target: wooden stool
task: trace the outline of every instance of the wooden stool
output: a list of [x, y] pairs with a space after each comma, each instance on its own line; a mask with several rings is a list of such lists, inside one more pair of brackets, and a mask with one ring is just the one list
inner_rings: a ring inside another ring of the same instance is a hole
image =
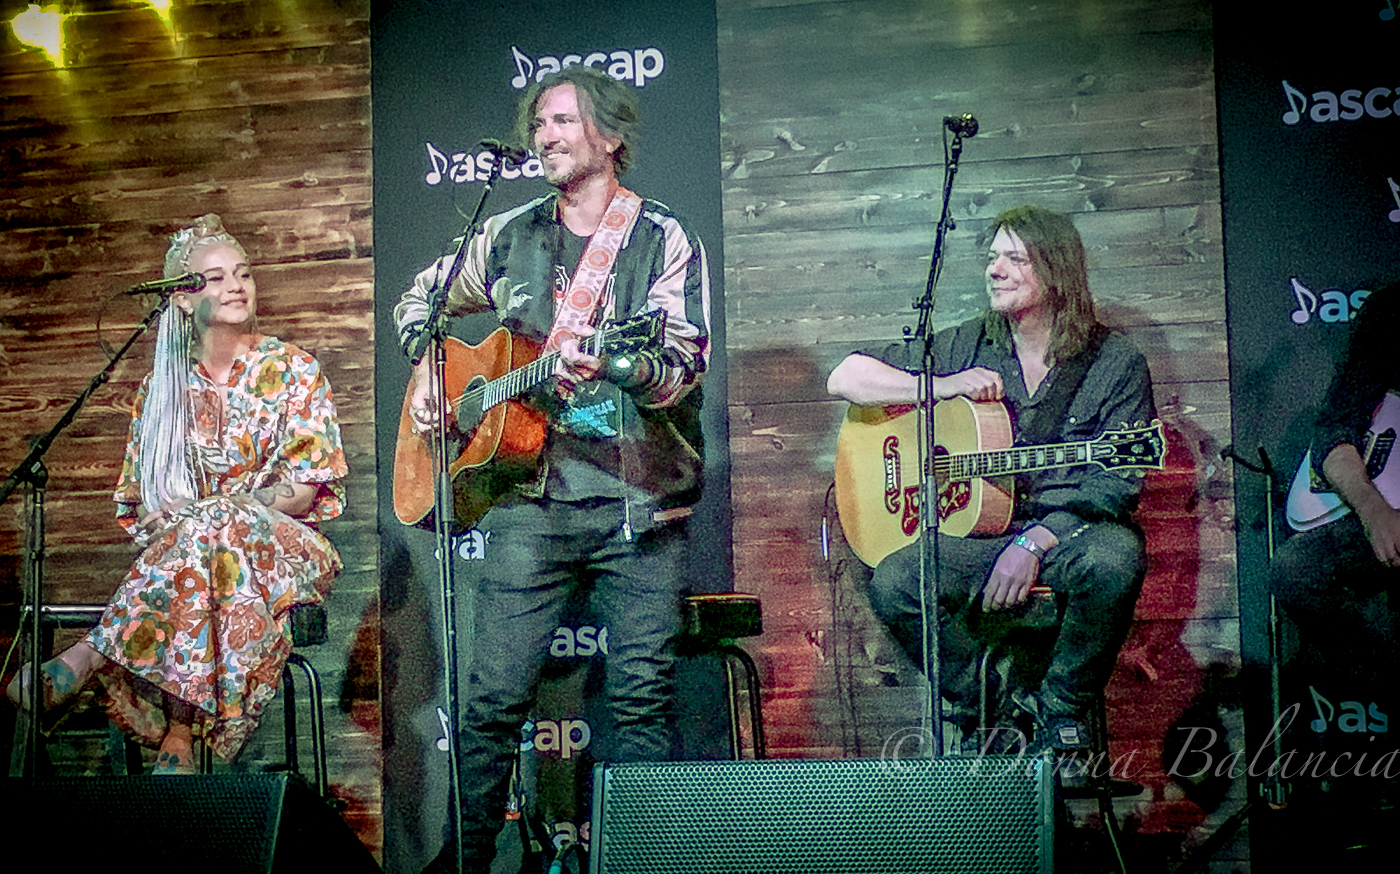
[[741, 736], [740, 731], [738, 688], [735, 673], [736, 664], [745, 672], [753, 759], [766, 759], [766, 744], [763, 728], [758, 671], [753, 659], [735, 643], [736, 639], [762, 634], [761, 607], [759, 596], [745, 593], [720, 593], [688, 596], [683, 603], [682, 631], [677, 643], [678, 653], [689, 655], [712, 653], [722, 658], [725, 666], [732, 758], [740, 759]]

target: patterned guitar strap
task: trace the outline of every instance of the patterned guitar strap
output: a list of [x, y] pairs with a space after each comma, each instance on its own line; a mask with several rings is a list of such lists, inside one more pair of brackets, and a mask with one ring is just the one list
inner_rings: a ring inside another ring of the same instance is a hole
[[[640, 214], [642, 198], [619, 185], [598, 227], [588, 242], [567, 288], [555, 290], [555, 315], [543, 353], [557, 352], [565, 337], [578, 336], [580, 329], [594, 327], [594, 321], [607, 293], [618, 253]], [[618, 395], [614, 387], [596, 380], [562, 396], [566, 406], [557, 420], [559, 426], [581, 436], [613, 437], [619, 434]]]

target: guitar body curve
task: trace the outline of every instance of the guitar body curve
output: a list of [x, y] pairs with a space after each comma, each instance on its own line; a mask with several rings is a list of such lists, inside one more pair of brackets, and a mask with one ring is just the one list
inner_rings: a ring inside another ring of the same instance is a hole
[[[850, 405], [839, 432], [835, 467], [836, 498], [843, 531], [853, 551], [865, 564], [874, 567], [889, 554], [917, 540], [920, 526], [918, 416], [913, 405], [874, 407]], [[952, 536], [994, 536], [1005, 532], [1012, 518], [1014, 477], [1002, 477], [938, 480], [939, 530]], [[932, 407], [936, 455], [957, 455], [1008, 448], [1012, 441], [1010, 418], [1001, 402], [975, 402], [960, 396], [940, 401]]]
[[1285, 507], [1285, 515], [1290, 527], [1300, 532], [1328, 523], [1348, 514], [1351, 509], [1332, 491], [1314, 491], [1311, 454], [1310, 449], [1305, 455], [1291, 484]]
[[[447, 466], [453, 484], [455, 517], [460, 524], [470, 526], [506, 490], [533, 471], [546, 434], [546, 415], [512, 398], [485, 411], [473, 434]], [[405, 393], [396, 442], [393, 495], [394, 513], [402, 524], [413, 525], [423, 522], [435, 507], [435, 477], [431, 435], [415, 433], [408, 405], [418, 382], [412, 376]], [[459, 399], [471, 384], [496, 379], [536, 359], [539, 350], [537, 345], [500, 327], [475, 346], [449, 336], [444, 343], [446, 393], [449, 398]]]
[[[1391, 507], [1400, 509], [1400, 463], [1392, 464], [1397, 439], [1400, 435], [1400, 394], [1389, 390], [1374, 410], [1364, 446], [1360, 449], [1369, 479]], [[1310, 449], [1305, 455], [1292, 481], [1285, 506], [1285, 519], [1295, 531], [1302, 532], [1334, 521], [1350, 513], [1352, 509], [1337, 494], [1315, 481]]]

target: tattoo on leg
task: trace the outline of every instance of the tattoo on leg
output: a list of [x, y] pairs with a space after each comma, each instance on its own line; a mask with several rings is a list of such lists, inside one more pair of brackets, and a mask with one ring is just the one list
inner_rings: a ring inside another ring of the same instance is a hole
[[265, 506], [272, 507], [278, 497], [294, 498], [295, 492], [291, 485], [286, 483], [279, 483], [260, 489], [253, 491], [255, 499]]
[[51, 684], [53, 700], [61, 700], [71, 695], [76, 689], [77, 677], [74, 671], [62, 659], [54, 659], [43, 664], [42, 670], [45, 677]]

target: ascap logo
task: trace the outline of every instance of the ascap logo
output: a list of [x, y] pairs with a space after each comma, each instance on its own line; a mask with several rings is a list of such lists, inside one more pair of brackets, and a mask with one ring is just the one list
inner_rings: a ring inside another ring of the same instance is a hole
[[563, 626], [556, 628], [549, 646], [550, 655], [557, 658], [589, 657], [599, 654], [606, 656], [608, 652], [608, 631], [606, 627], [599, 628], [586, 625], [575, 629]]
[[[511, 46], [512, 62], [516, 72], [510, 82], [514, 88], [521, 89], [550, 73], [578, 64], [600, 69], [619, 81], [630, 81], [636, 88], [644, 87], [647, 82], [660, 76], [666, 68], [665, 56], [660, 49], [649, 47], [606, 52], [596, 51], [583, 54], [566, 54], [560, 57], [544, 56], [533, 59]], [[497, 156], [488, 151], [463, 151], [448, 153], [429, 142], [425, 144], [430, 167], [424, 177], [428, 186], [437, 186], [446, 181], [458, 184], [485, 182], [495, 169]], [[533, 153], [522, 166], [508, 160], [501, 160], [500, 179], [542, 178], [544, 174], [542, 164]]]
[[1368, 706], [1359, 701], [1341, 701], [1336, 706], [1310, 685], [1309, 691], [1318, 717], [1310, 721], [1309, 726], [1313, 732], [1321, 733], [1334, 723], [1342, 733], [1384, 733], [1388, 731], [1388, 715], [1380, 711], [1376, 703], [1370, 701]]
[[1400, 114], [1400, 91], [1385, 87], [1374, 87], [1364, 92], [1359, 89], [1347, 89], [1339, 93], [1325, 90], [1314, 91], [1310, 97], [1284, 79], [1282, 85], [1284, 96], [1289, 108], [1282, 114], [1282, 121], [1289, 126], [1298, 125], [1306, 118], [1318, 123], [1359, 120], [1364, 117], [1385, 118]]
[[595, 51], [584, 54], [566, 54], [561, 57], [548, 56], [532, 59], [512, 45], [511, 52], [516, 74], [510, 81], [515, 89], [521, 89], [551, 73], [556, 72], [566, 67], [580, 64], [602, 70], [619, 81], [631, 80], [636, 87], [643, 88], [647, 81], [659, 77], [665, 69], [665, 58], [661, 50], [654, 47], [615, 50], [610, 52]]
[[[446, 179], [459, 184], [486, 180], [494, 169], [497, 156], [489, 151], [452, 153], [451, 158], [431, 143], [425, 143], [431, 168], [424, 178], [428, 185], [436, 186]], [[532, 178], [543, 178], [543, 168], [538, 158], [532, 154], [522, 167], [507, 159], [501, 160], [500, 179]]]
[[486, 548], [489, 542], [490, 536], [489, 532], [483, 532], [475, 527], [462, 533], [456, 537], [457, 543], [456, 550], [459, 557], [464, 560], [475, 561], [485, 560], [486, 555]]
[[1330, 289], [1319, 293], [1311, 290], [1296, 277], [1291, 277], [1289, 282], [1297, 307], [1291, 314], [1291, 319], [1295, 324], [1302, 325], [1307, 323], [1315, 316], [1323, 323], [1346, 323], [1355, 318], [1356, 312], [1370, 294], [1369, 290], [1359, 289], [1349, 292], [1338, 289]]
[[589, 842], [590, 830], [590, 823], [587, 819], [579, 823], [563, 820], [553, 824], [551, 830], [551, 840], [556, 850], [561, 850], [568, 845], [581, 843], [586, 851]]
[[568, 760], [589, 746], [592, 734], [591, 726], [583, 719], [565, 719], [556, 720], [543, 719], [533, 722], [527, 721], [522, 728], [521, 738], [519, 747], [521, 751], [528, 751], [532, 749], [543, 754], [558, 754], [563, 760]]

